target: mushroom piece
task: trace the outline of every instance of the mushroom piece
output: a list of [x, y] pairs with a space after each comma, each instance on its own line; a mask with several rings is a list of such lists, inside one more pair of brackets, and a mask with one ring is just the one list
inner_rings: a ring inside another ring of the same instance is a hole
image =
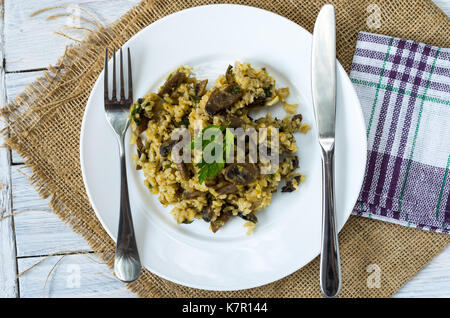
[[162, 97], [166, 94], [171, 95], [182, 83], [186, 81], [187, 77], [185, 73], [181, 72], [177, 72], [168, 78], [164, 84], [160, 89], [159, 93], [157, 94], [161, 97]]
[[232, 183], [225, 185], [217, 189], [216, 190], [217, 193], [222, 194], [230, 194], [235, 192], [238, 191], [238, 187], [234, 184], [230, 184]]
[[297, 114], [292, 117], [292, 121], [299, 120], [301, 122], [303, 118], [302, 119], [302, 114]]
[[293, 176], [292, 176], [287, 180], [286, 185], [282, 187], [282, 191], [280, 192], [293, 192], [293, 191], [297, 190], [298, 187], [302, 180], [301, 177], [302, 179], [301, 175], [295, 175]]
[[238, 216], [247, 221], [254, 222], [252, 223], [257, 223], [258, 221], [258, 220], [254, 213], [250, 213], [245, 215], [243, 215], [241, 211], [240, 213], [239, 211]]
[[202, 217], [202, 219], [206, 222], [210, 222], [212, 218], [213, 214], [213, 212], [209, 206], [207, 206], [201, 211]]
[[266, 95], [265, 94], [261, 94], [259, 95], [255, 95], [252, 103], [248, 104], [247, 107], [251, 107], [249, 108], [264, 106], [265, 104], [266, 99]]
[[186, 200], [188, 200], [196, 198], [203, 195], [204, 193], [200, 191], [196, 190], [192, 191], [184, 191], [183, 194], [183, 198]]
[[[142, 153], [145, 153], [145, 148], [141, 138], [139, 136], [136, 141], [137, 154], [139, 158], [141, 157]], [[142, 168], [142, 166], [138, 164], [137, 166], [136, 164], [136, 170], [141, 170]]]
[[240, 184], [245, 185], [250, 183], [254, 181], [258, 178], [260, 173], [258, 168], [255, 164], [251, 163], [233, 163], [226, 167], [224, 173], [225, 179], [234, 184]]
[[298, 156], [289, 156], [285, 158], [287, 159], [285, 160], [290, 161], [292, 169], [296, 169], [299, 168], [299, 160]]
[[137, 153], [139, 158], [141, 157], [142, 153], [144, 153], [145, 150], [144, 145], [141, 138], [139, 136], [136, 140]]
[[215, 177], [211, 177], [213, 178], [209, 178], [205, 180], [205, 184], [207, 187], [211, 187], [217, 184], [217, 178]]
[[229, 65], [226, 71], [225, 76], [228, 84], [232, 84], [234, 81], [233, 74], [232, 72], [233, 66]]
[[235, 103], [241, 98], [243, 94], [241, 88], [236, 84], [229, 85], [223, 89], [215, 89], [211, 94], [205, 106], [205, 110], [207, 114], [211, 116], [216, 114], [230, 107]]
[[184, 180], [188, 180], [189, 178], [188, 171], [186, 166], [184, 162], [181, 162], [176, 164], [181, 176]]
[[139, 135], [147, 129], [149, 121], [149, 118], [144, 116], [141, 116], [142, 118], [140, 122], [138, 127], [137, 128], [137, 134]]
[[244, 120], [238, 117], [233, 116], [229, 116], [227, 119], [229, 122], [229, 127], [232, 128], [238, 128], [243, 126], [244, 122]]
[[200, 97], [204, 95], [206, 92], [206, 88], [208, 81], [209, 80], [204, 80], [196, 84], [195, 89], [195, 95], [196, 97]]
[[211, 222], [211, 230], [215, 233], [228, 221], [229, 217], [230, 216], [226, 214], [222, 214], [221, 216], [216, 219], [216, 220]]
[[294, 170], [295, 169], [299, 168], [299, 160], [297, 156], [296, 155], [292, 162]]
[[292, 192], [296, 190], [296, 189], [292, 182], [288, 181], [285, 186], [282, 187], [281, 192]]
[[178, 142], [174, 140], [168, 140], [164, 142], [163, 142], [161, 146], [160, 147], [160, 155], [163, 157], [167, 157], [175, 144]]

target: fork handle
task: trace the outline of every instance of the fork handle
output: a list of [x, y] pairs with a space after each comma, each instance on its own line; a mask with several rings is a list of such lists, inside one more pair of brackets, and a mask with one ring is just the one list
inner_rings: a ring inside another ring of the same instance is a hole
[[322, 294], [326, 297], [336, 297], [340, 291], [341, 281], [341, 277], [339, 251], [336, 228], [335, 213], [334, 186], [334, 147], [328, 150], [322, 149], [322, 210], [323, 214], [322, 219], [322, 244], [320, 268], [320, 278]]
[[124, 136], [119, 137], [120, 163], [121, 184], [120, 195], [120, 212], [118, 232], [115, 255], [114, 266], [115, 275], [123, 282], [131, 282], [135, 280], [139, 277], [141, 270], [141, 265], [137, 247], [130, 206], [127, 180], [126, 169], [126, 162], [124, 146]]

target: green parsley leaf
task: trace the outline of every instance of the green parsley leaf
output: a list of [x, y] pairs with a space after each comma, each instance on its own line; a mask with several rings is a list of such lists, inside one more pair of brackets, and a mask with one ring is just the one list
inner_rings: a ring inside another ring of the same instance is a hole
[[[141, 118], [140, 118], [143, 114], [143, 109], [141, 105], [139, 104], [135, 104], [132, 109], [130, 114], [130, 118], [139, 126], [141, 121]], [[136, 117], [137, 114], [139, 114], [139, 118]]]
[[221, 130], [223, 132], [228, 126], [229, 125], [224, 126], [216, 125], [210, 125], [206, 126], [204, 129], [203, 127], [202, 133], [203, 133], [207, 130], [211, 128], [215, 128]]
[[[212, 135], [210, 140], [203, 140], [203, 138], [202, 137], [206, 130], [212, 128], [218, 129], [223, 132], [228, 126], [213, 125], [209, 125], [202, 129], [202, 132], [201, 136], [194, 138], [195, 139], [191, 141], [191, 149], [196, 149], [202, 150], [209, 144], [214, 141], [215, 137], [213, 134], [213, 137]], [[201, 149], [199, 147], [195, 148], [196, 145], [200, 145], [201, 144], [202, 145]]]
[[231, 150], [234, 145], [234, 136], [230, 129], [228, 128], [226, 128], [225, 133], [225, 160], [228, 159], [231, 153]]
[[[219, 171], [225, 167], [225, 161], [231, 153], [231, 148], [234, 143], [234, 136], [228, 126], [209, 125], [202, 130], [202, 135], [207, 129], [214, 128], [218, 129], [222, 132], [226, 131], [225, 132], [225, 142], [221, 141], [220, 146], [223, 147], [225, 157], [218, 161], [211, 163], [206, 162], [203, 157], [200, 163], [196, 164], [197, 167], [200, 168], [199, 173], [199, 178], [198, 180], [201, 185], [206, 179], [214, 177], [219, 173]], [[202, 144], [202, 150], [204, 150], [206, 146], [212, 143], [218, 143], [215, 140], [215, 136], [211, 136], [211, 140], [203, 140], [202, 137], [196, 137], [191, 143], [191, 148], [194, 149], [197, 145]]]
[[190, 94], [189, 97], [191, 101], [195, 104], [198, 104], [200, 101], [202, 97], [201, 96], [197, 96]]
[[232, 89], [232, 93], [236, 95], [241, 93], [242, 92], [239, 86], [234, 86]]
[[181, 121], [181, 123], [180, 121], [181, 125], [183, 125], [187, 128], [189, 127], [190, 121], [189, 123], [189, 118], [186, 116], [184, 116]]
[[271, 97], [272, 96], [272, 92], [271, 91], [272, 85], [267, 86], [269, 87], [264, 88], [265, 96], [267, 98]]
[[200, 168], [199, 174], [199, 178], [198, 180], [201, 185], [206, 179], [215, 177], [219, 172], [220, 170], [224, 168], [225, 164], [225, 162], [217, 162], [211, 163], [209, 164], [205, 162], [204, 164], [203, 162], [196, 165]]

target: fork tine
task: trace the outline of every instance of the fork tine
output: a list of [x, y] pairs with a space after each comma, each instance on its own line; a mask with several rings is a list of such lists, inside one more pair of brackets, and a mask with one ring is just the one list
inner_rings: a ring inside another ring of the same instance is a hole
[[132, 73], [131, 60], [130, 49], [128, 46], [128, 85], [129, 91], [128, 98], [132, 103], [133, 99], [133, 95], [132, 78]]
[[123, 63], [122, 48], [120, 48], [120, 101], [125, 100], [124, 85], [124, 80]]
[[114, 48], [113, 53], [113, 85], [112, 100], [117, 100], [116, 85], [116, 52]]
[[105, 51], [104, 69], [104, 94], [105, 100], [108, 100], [109, 98], [108, 81], [108, 48], [106, 48]]

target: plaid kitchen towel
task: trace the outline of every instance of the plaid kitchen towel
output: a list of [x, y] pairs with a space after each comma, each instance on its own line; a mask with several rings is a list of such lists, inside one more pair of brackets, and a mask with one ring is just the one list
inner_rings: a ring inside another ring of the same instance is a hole
[[366, 123], [368, 143], [368, 152], [366, 172], [359, 198], [353, 212], [355, 214], [433, 231], [446, 233], [450, 231], [450, 50], [412, 41], [381, 35], [363, 32], [359, 33], [350, 76], [360, 100]]

